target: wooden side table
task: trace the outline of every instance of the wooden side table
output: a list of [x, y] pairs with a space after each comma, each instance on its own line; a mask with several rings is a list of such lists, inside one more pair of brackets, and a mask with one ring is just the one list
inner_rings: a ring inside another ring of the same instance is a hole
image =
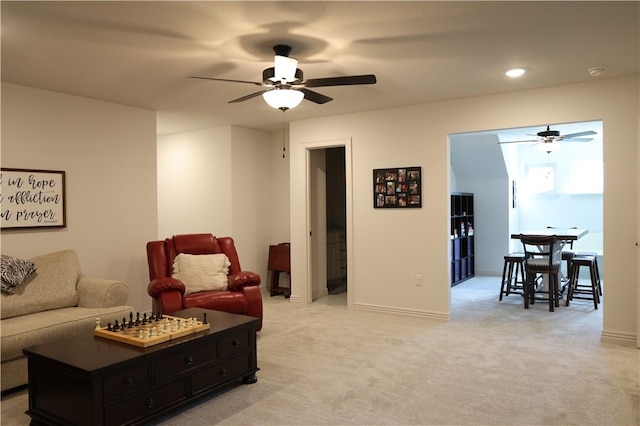
[[268, 270], [272, 271], [271, 275], [270, 292], [271, 296], [279, 295], [284, 293], [285, 298], [289, 298], [291, 294], [291, 287], [281, 287], [279, 284], [279, 276], [281, 272], [287, 273], [291, 273], [290, 262], [290, 243], [281, 243], [281, 244], [269, 246]]

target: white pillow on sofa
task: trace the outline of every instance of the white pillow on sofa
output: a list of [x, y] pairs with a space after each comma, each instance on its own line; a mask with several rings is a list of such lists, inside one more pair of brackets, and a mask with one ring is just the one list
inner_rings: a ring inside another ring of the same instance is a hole
[[203, 291], [224, 290], [228, 290], [228, 281], [227, 277], [230, 265], [228, 257], [224, 254], [195, 255], [180, 253], [175, 258], [173, 264], [173, 272], [172, 277], [178, 279], [184, 283], [186, 288], [185, 294], [195, 293]]

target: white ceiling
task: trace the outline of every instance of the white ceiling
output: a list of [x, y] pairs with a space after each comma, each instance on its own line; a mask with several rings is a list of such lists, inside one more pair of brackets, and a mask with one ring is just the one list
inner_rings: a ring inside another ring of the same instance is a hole
[[[600, 79], [639, 73], [639, 2], [456, 1], [360, 2], [128, 1], [57, 2], [3, 1], [1, 5], [1, 75], [3, 81], [158, 111], [158, 134], [230, 124], [273, 131], [282, 127], [282, 113], [267, 106], [260, 96], [236, 105], [226, 102], [258, 90], [253, 85], [187, 79], [191, 75], [260, 81], [262, 69], [272, 66], [274, 44], [290, 44], [306, 79], [376, 73], [377, 85], [319, 88], [315, 90], [336, 99], [322, 106], [306, 101], [284, 115], [287, 121], [330, 115], [578, 82], [592, 79], [587, 70], [592, 67], [607, 67]], [[521, 80], [506, 79], [504, 70], [517, 65], [530, 70]]]

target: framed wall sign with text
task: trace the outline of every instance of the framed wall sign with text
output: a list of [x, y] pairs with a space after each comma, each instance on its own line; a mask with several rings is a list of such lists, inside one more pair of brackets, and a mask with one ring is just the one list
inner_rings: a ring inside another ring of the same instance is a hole
[[421, 167], [398, 167], [400, 168], [373, 169], [373, 202], [374, 208], [422, 208]]
[[65, 171], [57, 171], [21, 169], [1, 168], [0, 175], [1, 190], [0, 197], [1, 229], [21, 229], [47, 227], [56, 228], [66, 227], [65, 197]]

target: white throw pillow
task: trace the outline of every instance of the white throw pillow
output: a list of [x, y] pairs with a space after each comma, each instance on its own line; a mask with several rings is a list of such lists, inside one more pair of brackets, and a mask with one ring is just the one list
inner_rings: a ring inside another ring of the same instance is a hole
[[180, 253], [174, 260], [172, 277], [178, 279], [184, 283], [186, 288], [185, 294], [215, 290], [228, 290], [228, 281], [227, 277], [230, 265], [228, 257], [224, 254], [195, 255]]

